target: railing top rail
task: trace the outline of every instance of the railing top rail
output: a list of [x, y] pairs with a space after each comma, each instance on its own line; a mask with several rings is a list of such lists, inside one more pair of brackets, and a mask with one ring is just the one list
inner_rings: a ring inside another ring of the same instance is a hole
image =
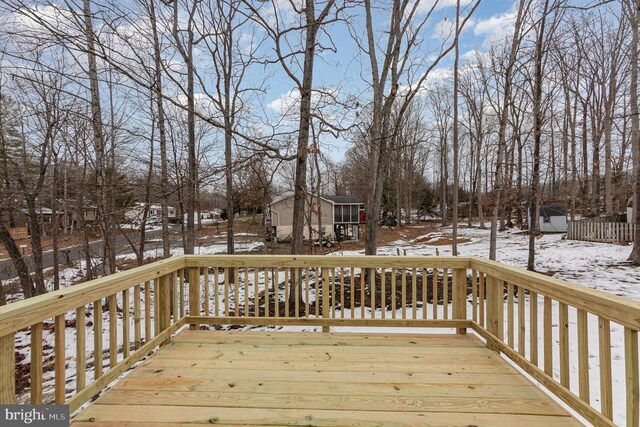
[[0, 337], [11, 333], [103, 298], [114, 294], [137, 284], [160, 277], [185, 266], [185, 258], [181, 256], [167, 259], [97, 279], [56, 291], [37, 296], [0, 307]]
[[591, 313], [602, 316], [610, 320], [631, 328], [637, 331], [640, 330], [640, 302], [604, 291], [589, 288], [585, 286], [576, 284], [504, 264], [478, 257], [471, 257], [471, 268], [487, 273], [491, 277], [518, 285], [519, 284], [530, 290]]
[[411, 268], [415, 267], [426, 268], [470, 268], [470, 258], [458, 256], [387, 256], [383, 255], [371, 256], [354, 255], [356, 256], [298, 255], [186, 255], [186, 267], [237, 267], [260, 268], [264, 267], [283, 268], [314, 267], [346, 267], [369, 268], [387, 268], [398, 267]]

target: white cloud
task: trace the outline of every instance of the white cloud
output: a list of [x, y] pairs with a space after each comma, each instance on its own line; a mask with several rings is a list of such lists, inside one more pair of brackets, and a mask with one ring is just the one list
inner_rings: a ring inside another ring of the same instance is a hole
[[[448, 8], [456, 6], [457, 0], [426, 0], [421, 2], [418, 9], [422, 12], [427, 12], [437, 3], [434, 10], [437, 11]], [[463, 8], [469, 4], [474, 0], [460, 0], [461, 8]]]
[[506, 12], [494, 15], [486, 19], [478, 21], [473, 28], [473, 33], [477, 36], [484, 37], [484, 46], [487, 47], [502, 42], [513, 34], [516, 15], [515, 11]]

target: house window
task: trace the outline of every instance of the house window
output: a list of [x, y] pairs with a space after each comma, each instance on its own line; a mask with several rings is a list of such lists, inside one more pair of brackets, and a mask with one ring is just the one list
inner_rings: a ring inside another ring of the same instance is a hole
[[350, 222], [353, 223], [358, 223], [358, 212], [359, 210], [357, 205], [351, 205], [351, 209]]
[[335, 206], [334, 207], [334, 222], [337, 223], [342, 222], [342, 207], [341, 205], [337, 205]]
[[543, 222], [545, 223], [549, 223], [551, 222], [550, 217], [550, 216], [545, 214], [544, 216], [543, 214]]

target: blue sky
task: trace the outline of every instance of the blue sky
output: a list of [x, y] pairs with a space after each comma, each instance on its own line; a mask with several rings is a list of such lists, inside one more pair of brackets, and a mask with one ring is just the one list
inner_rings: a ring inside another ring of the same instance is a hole
[[[327, 30], [338, 52], [322, 53], [316, 60], [314, 79], [315, 87], [338, 88], [340, 95], [357, 96], [366, 99], [368, 95], [367, 86], [361, 75], [368, 77], [368, 69], [363, 69], [369, 60], [358, 50], [346, 25], [338, 22]], [[473, 55], [473, 51], [482, 51], [505, 39], [509, 34], [514, 14], [513, 1], [483, 0], [468, 23], [461, 39], [461, 55], [464, 61], [465, 55]], [[442, 38], [451, 33], [450, 29], [455, 17], [455, 0], [440, 0], [442, 4], [423, 30], [424, 38], [423, 48], [415, 53], [427, 55], [447, 42]], [[282, 111], [292, 105], [297, 95], [290, 80], [280, 73], [276, 74], [270, 83], [266, 98], [267, 105], [275, 111]], [[328, 136], [323, 138], [324, 150], [334, 160], [341, 160], [350, 144], [341, 137], [337, 139]], [[451, 73], [453, 61], [453, 51], [438, 66], [433, 73], [433, 80], [446, 79]], [[373, 21], [384, 25], [385, 15], [379, 12]], [[360, 30], [364, 33], [364, 25], [356, 25]], [[471, 2], [463, 0], [463, 5]], [[361, 10], [357, 10], [358, 15], [362, 15]]]

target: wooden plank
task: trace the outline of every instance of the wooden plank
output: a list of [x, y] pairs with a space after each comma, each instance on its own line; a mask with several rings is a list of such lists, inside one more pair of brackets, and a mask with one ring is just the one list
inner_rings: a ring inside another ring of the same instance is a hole
[[112, 295], [108, 297], [109, 326], [109, 354], [110, 368], [113, 368], [117, 363], [118, 346], [117, 321], [117, 302], [116, 295]]
[[0, 373], [3, 375], [0, 375], [0, 404], [13, 404], [16, 402], [15, 375], [15, 333], [10, 333], [0, 337]]
[[331, 313], [331, 317], [336, 317], [336, 309], [337, 301], [336, 286], [335, 288], [336, 283], [335, 270], [333, 267], [329, 269], [330, 276], [329, 281], [330, 279], [331, 288], [330, 295]]
[[[140, 348], [142, 340], [141, 335], [141, 311], [140, 313], [141, 292], [140, 285], [136, 285], [134, 288], [134, 294], [133, 298], [134, 306], [134, 349]], [[174, 310], [177, 310], [177, 304], [174, 305]]]
[[[31, 343], [30, 366], [30, 403], [35, 404], [40, 404], [44, 401], [42, 399], [43, 371], [43, 343], [42, 338], [43, 328], [42, 323], [38, 323], [31, 326]], [[77, 383], [79, 388], [84, 383], [84, 360], [81, 356], [81, 352], [77, 351]], [[83, 320], [84, 316], [78, 318]], [[84, 336], [81, 341], [84, 343]], [[79, 344], [80, 339], [76, 340]], [[85, 322], [76, 322], [83, 324]], [[84, 309], [81, 313], [84, 314]], [[3, 353], [2, 358], [5, 357]]]
[[560, 349], [560, 383], [569, 390], [570, 384], [569, 345], [569, 331], [568, 310], [568, 306], [563, 303], [559, 303], [559, 333], [560, 337], [559, 341]]
[[579, 387], [579, 397], [587, 403], [590, 403], [589, 382], [589, 357], [588, 334], [587, 312], [578, 308], [577, 313], [577, 324], [578, 346], [578, 365]]
[[[276, 269], [272, 269], [272, 279], [274, 295], [274, 307], [275, 317], [280, 317], [279, 306], [280, 299], [279, 288], [279, 271], [276, 267]], [[247, 300], [245, 295], [246, 309], [248, 313], [248, 305]]]
[[[485, 398], [547, 399], [548, 397], [539, 389], [530, 384], [522, 385], [513, 385], [475, 384], [472, 388], [467, 384], [444, 384], [433, 381], [427, 384], [421, 384], [406, 382], [385, 383], [381, 382], [357, 383], [329, 382], [305, 382], [301, 371], [299, 376], [287, 381], [267, 381], [260, 383], [250, 380], [238, 380], [233, 382], [233, 392], [244, 393], [250, 392], [262, 394], [284, 395], [292, 393], [298, 395], [310, 395], [319, 394], [336, 396], [345, 395], [366, 395], [406, 397], [459, 397], [481, 399]], [[158, 378], [136, 377], [128, 376], [120, 381], [114, 386], [114, 390], [143, 390], [213, 392], [230, 392], [229, 382], [221, 379], [209, 378], [205, 381], [164, 377]], [[97, 404], [103, 404], [102, 399]]]
[[[305, 312], [305, 317], [308, 318], [310, 313], [309, 311], [310, 307], [310, 289], [311, 285], [310, 276], [310, 268], [306, 268], [305, 271], [304, 279], [305, 287], [304, 285], [305, 293], [305, 307], [304, 314]], [[316, 284], [318, 282], [318, 278], [316, 276], [315, 280]], [[268, 316], [268, 312], [266, 315]]]
[[361, 318], [364, 319], [365, 317], [365, 310], [366, 306], [365, 299], [365, 285], [366, 287], [365, 278], [365, 270], [364, 268], [360, 268], [360, 298], [361, 314]]
[[[487, 276], [486, 280], [487, 288], [487, 324], [486, 330], [501, 340], [504, 340], [504, 311], [503, 286], [502, 282], [492, 277]], [[495, 351], [498, 349], [489, 342], [487, 342], [489, 348]]]
[[363, 426], [370, 425], [391, 424], [398, 426], [412, 426], [425, 425], [425, 420], [434, 420], [435, 425], [490, 425], [498, 427], [509, 427], [515, 425], [525, 425], [535, 427], [580, 425], [568, 416], [548, 416], [509, 414], [485, 414], [473, 413], [465, 414], [424, 412], [382, 411], [348, 411], [279, 409], [247, 408], [240, 411], [234, 408], [227, 408], [187, 407], [140, 405], [94, 405], [78, 416], [74, 425], [79, 427], [110, 425], [124, 425], [123, 414], [127, 414], [126, 420], [130, 426], [149, 427], [162, 423], [190, 423], [211, 423], [213, 418], [216, 424], [259, 425], [310, 425], [323, 427], [353, 425]]
[[422, 284], [422, 317], [423, 319], [427, 319], [428, 314], [427, 312], [428, 300], [428, 296], [427, 287], [428, 289], [427, 280], [427, 270], [423, 268], [422, 271], [422, 279], [423, 277]]
[[196, 317], [186, 316], [188, 323], [201, 324], [219, 324], [266, 325], [274, 326], [283, 325], [318, 326], [368, 326], [391, 327], [417, 327], [468, 328], [472, 321], [466, 320], [452, 319], [448, 320], [416, 319], [372, 319], [368, 318], [360, 319], [347, 319], [315, 318], [243, 318], [239, 319], [232, 316], [222, 317], [208, 317], [200, 316]]
[[610, 323], [606, 318], [599, 317], [599, 355], [600, 379], [599, 377], [600, 387], [601, 413], [610, 420], [613, 420], [612, 376], [611, 353], [611, 342]]
[[230, 308], [229, 293], [230, 281], [229, 268], [224, 267], [226, 268], [222, 269], [224, 270], [224, 308], [223, 312], [225, 316], [229, 316], [233, 315], [230, 313], [229, 306]]
[[433, 319], [438, 319], [438, 288], [437, 277], [438, 273], [437, 269], [433, 269], [432, 272], [432, 295], [433, 315]]
[[285, 317], [287, 317], [287, 319], [290, 315], [289, 310], [290, 310], [289, 289], [290, 285], [289, 280], [289, 269], [285, 267], [284, 272], [284, 287]]
[[220, 315], [219, 298], [219, 271], [218, 267], [214, 267], [213, 270], [213, 283], [214, 289], [213, 287], [214, 301], [214, 310], [213, 314], [216, 316]]
[[66, 363], [65, 346], [66, 348], [65, 331], [66, 326], [64, 314], [54, 317], [54, 333], [55, 331], [54, 347], [55, 392], [54, 390], [56, 404], [64, 404], [66, 399]]
[[369, 272], [369, 284], [370, 292], [371, 314], [371, 318], [376, 318], [376, 283], [375, 279], [376, 269], [372, 268], [368, 270]]
[[173, 271], [171, 275], [171, 299], [172, 319], [172, 323], [176, 323], [179, 319], [179, 315], [177, 295], [178, 280], [177, 276], [177, 272]]
[[102, 301], [98, 300], [93, 303], [94, 323], [93, 327], [94, 333], [94, 380], [101, 377], [103, 373], [103, 356], [102, 333], [103, 335], [102, 326]]
[[[244, 271], [243, 291], [244, 299], [244, 316], [249, 316], [249, 275], [248, 268], [245, 268]], [[278, 305], [276, 303], [276, 310]], [[209, 313], [205, 313], [206, 316]]]
[[[86, 327], [85, 307], [76, 309], [76, 389], [77, 391], [82, 390], [86, 384]], [[40, 376], [35, 378], [31, 375], [31, 381], [41, 383], [42, 379], [41, 375], [42, 365], [40, 367]], [[42, 348], [40, 342], [40, 364], [42, 363]], [[38, 334], [37, 335], [41, 340], [42, 332], [41, 328]], [[33, 336], [33, 328], [32, 330], [32, 338]]]
[[638, 346], [638, 331], [625, 327], [624, 337], [625, 353], [625, 374], [626, 396], [626, 423], [627, 427], [637, 427], [640, 423], [640, 380]]
[[548, 376], [553, 377], [553, 348], [552, 325], [552, 299], [545, 295], [544, 297], [543, 316], [544, 316], [543, 323], [543, 338], [544, 360], [544, 371]]
[[178, 266], [184, 263], [184, 258], [178, 257], [160, 261], [70, 287], [9, 304], [0, 307], [0, 337], [64, 313], [74, 310], [78, 307], [89, 304], [97, 300], [129, 288], [134, 284], [157, 277], [170, 272]]
[[[190, 267], [188, 271], [189, 277], [189, 289], [188, 293], [189, 297], [189, 316], [196, 316], [201, 314], [200, 308], [201, 304], [200, 299], [201, 295], [200, 272], [199, 268]], [[238, 295], [237, 291], [238, 283], [238, 278], [234, 273], [234, 279], [236, 286], [236, 299], [235, 314], [238, 315]], [[195, 325], [190, 325], [190, 328], [195, 328]]]
[[[171, 323], [170, 306], [170, 284], [171, 280], [170, 275], [165, 275], [157, 279], [157, 287], [156, 289], [158, 293], [155, 296], [156, 318], [157, 316], [158, 329], [156, 333], [156, 337], [161, 332], [169, 328]], [[169, 338], [161, 343], [161, 345], [165, 345], [169, 343]], [[126, 357], [128, 357], [128, 352]]]
[[294, 309], [295, 313], [294, 317], [298, 318], [300, 315], [300, 308], [299, 306], [301, 291], [300, 287], [302, 283], [302, 276], [301, 278], [302, 270], [300, 269], [294, 269]]
[[[211, 311], [210, 310], [210, 283], [208, 271], [208, 268], [205, 267], [203, 273], [204, 285], [203, 283], [204, 288], [204, 292], [203, 311], [204, 315], [210, 315]], [[246, 275], [247, 271], [245, 268], [245, 294], [246, 292], [247, 277]], [[247, 311], [245, 309], [245, 314]], [[246, 302], [246, 296], [245, 299]]]
[[566, 412], [550, 399], [502, 398], [490, 398], [478, 399], [462, 397], [425, 397], [415, 396], [408, 398], [393, 396], [382, 396], [370, 395], [364, 396], [342, 395], [337, 400], [335, 396], [318, 393], [314, 395], [285, 394], [277, 395], [248, 392], [244, 394], [233, 392], [228, 393], [165, 391], [114, 390], [101, 397], [99, 405], [119, 405], [144, 404], [151, 400], [157, 405], [172, 405], [176, 407], [210, 407], [215, 400], [215, 408], [236, 408], [240, 409], [253, 408], [298, 409], [310, 410], [369, 411], [373, 412], [384, 411], [392, 411], [402, 408], [403, 412], [422, 412], [427, 410], [433, 412], [547, 415], [565, 416]]

